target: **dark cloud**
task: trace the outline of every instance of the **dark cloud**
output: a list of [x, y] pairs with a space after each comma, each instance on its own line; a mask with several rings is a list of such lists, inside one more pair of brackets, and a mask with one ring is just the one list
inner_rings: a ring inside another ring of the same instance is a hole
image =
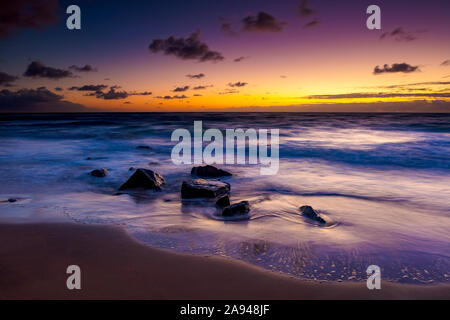
[[64, 90], [60, 87], [55, 87], [54, 91], [55, 89], [55, 91], [59, 91], [59, 92]]
[[236, 58], [232, 61], [236, 62], [240, 62], [244, 60], [250, 58], [248, 57], [243, 56]]
[[182, 87], [178, 87], [171, 91], [174, 92], [184, 92], [188, 90], [189, 88], [189, 86], [186, 86]]
[[413, 41], [417, 39], [417, 37], [410, 32], [405, 31], [402, 27], [399, 27], [390, 32], [386, 32], [382, 34], [381, 33], [380, 39], [390, 38], [388, 37], [395, 39], [396, 41], [403, 42], [408, 42]]
[[58, 95], [48, 90], [44, 87], [36, 89], [23, 89], [13, 92], [14, 91], [4, 90], [0, 91], [0, 112], [75, 112], [88, 111], [83, 105], [73, 103], [68, 101], [64, 101], [62, 95]]
[[203, 96], [201, 94], [194, 94], [195, 97]]
[[316, 12], [315, 10], [310, 7], [309, 2], [308, 0], [302, 0], [299, 4], [298, 8], [298, 12], [301, 17], [308, 17], [315, 14]]
[[255, 16], [250, 15], [242, 19], [243, 25], [243, 29], [247, 31], [268, 32], [281, 32], [287, 23], [279, 21], [271, 15], [267, 13], [261, 11]]
[[213, 85], [209, 85], [205, 86], [203, 85], [199, 85], [201, 86], [197, 86], [192, 89], [195, 90], [201, 90], [206, 89], [210, 87], [213, 87]]
[[13, 76], [3, 72], [0, 72], [0, 86], [13, 86], [10, 84], [19, 78], [14, 76]]
[[206, 76], [204, 75], [206, 74], [200, 73], [198, 74], [192, 74], [194, 75], [190, 74], [189, 74], [185, 76], [191, 79], [200, 79]]
[[31, 62], [24, 74], [25, 77], [37, 77], [53, 79], [57, 80], [58, 79], [64, 78], [73, 77], [73, 75], [70, 71], [66, 70], [49, 67], [46, 66], [42, 63], [38, 61], [34, 61], [32, 62]]
[[109, 91], [105, 93], [101, 92], [96, 92], [96, 97], [100, 99], [111, 100], [125, 99], [128, 98], [129, 94], [125, 91], [117, 91], [113, 88], [111, 87]]
[[221, 53], [209, 49], [208, 45], [199, 39], [200, 33], [198, 30], [187, 38], [176, 38], [172, 36], [166, 39], [155, 39], [149, 46], [150, 51], [154, 53], [162, 52], [167, 55], [172, 55], [184, 60], [196, 60], [200, 62], [204, 62], [209, 61], [216, 62], [224, 60], [224, 58]]
[[364, 98], [391, 98], [414, 97], [419, 97], [442, 98], [450, 98], [450, 92], [434, 93], [388, 93], [380, 92], [378, 93], [352, 93], [342, 94], [320, 95], [313, 95], [304, 97], [310, 99], [343, 99]]
[[446, 60], [441, 63], [441, 66], [450, 66], [450, 59], [448, 60]]
[[74, 91], [74, 90], [81, 91], [101, 91], [107, 88], [109, 86], [101, 84], [99, 85], [85, 85], [81, 87], [74, 86], [70, 88], [69, 89], [69, 90]]
[[12, 1], [2, 0], [0, 3], [0, 39], [8, 36], [20, 28], [31, 29], [39, 29], [47, 26], [57, 21], [58, 20], [57, 11], [59, 9], [58, 0], [16, 0]]
[[233, 87], [242, 87], [247, 85], [249, 83], [243, 82], [238, 82], [234, 83], [229, 83], [228, 86]]
[[414, 86], [423, 86], [432, 85], [430, 86], [437, 85], [450, 85], [450, 82], [440, 81], [431, 81], [427, 82], [418, 82], [414, 83], [400, 84], [384, 86], [368, 87], [371, 88], [380, 88], [389, 89], [402, 88]]
[[375, 75], [385, 73], [396, 73], [400, 72], [405, 73], [409, 73], [417, 71], [421, 71], [420, 70], [418, 66], [412, 66], [406, 63], [395, 63], [390, 66], [386, 64], [381, 68], [378, 66], [375, 67], [373, 72]]
[[157, 96], [156, 98], [160, 99], [164, 99], [168, 100], [173, 99], [184, 99], [189, 98], [185, 95], [176, 95], [172, 96]]
[[152, 95], [152, 92], [144, 91], [146, 92], [137, 92], [129, 93], [129, 95], [136, 95], [145, 96]]
[[237, 36], [238, 33], [232, 30], [232, 24], [228, 22], [223, 22], [221, 26], [221, 31], [227, 35], [232, 36]]
[[97, 72], [97, 69], [92, 67], [91, 65], [86, 64], [85, 66], [81, 67], [74, 65], [70, 66], [69, 69], [79, 72]]
[[306, 23], [303, 27], [303, 29], [310, 28], [316, 26], [320, 24], [320, 22], [317, 18], [311, 21], [312, 22]]

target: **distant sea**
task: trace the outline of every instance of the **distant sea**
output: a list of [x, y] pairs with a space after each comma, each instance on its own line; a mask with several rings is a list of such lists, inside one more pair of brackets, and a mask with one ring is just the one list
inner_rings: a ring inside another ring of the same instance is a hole
[[[371, 264], [380, 265], [383, 279], [401, 282], [426, 284], [450, 281], [450, 114], [369, 114], [233, 113], [90, 113], [86, 114], [0, 114], [0, 221], [24, 222], [61, 221], [71, 220], [87, 224], [111, 224], [123, 227], [135, 238], [150, 245], [189, 253], [222, 255], [299, 277], [318, 280], [361, 281], [367, 278], [366, 269]], [[202, 120], [204, 128], [280, 129], [280, 168], [277, 175], [261, 177], [258, 165], [219, 165], [234, 175], [223, 180], [231, 184], [231, 202], [250, 201], [251, 209], [248, 219], [232, 221], [221, 218], [214, 207], [200, 202], [181, 202], [180, 189], [182, 181], [190, 178], [191, 165], [174, 166], [169, 155], [175, 143], [170, 140], [173, 129], [184, 128], [192, 132], [194, 121]], [[131, 168], [149, 168], [163, 175], [168, 183], [162, 191], [133, 194], [117, 194], [118, 187], [133, 173]], [[315, 224], [301, 216], [298, 207], [309, 204], [333, 222], [325, 228]], [[96, 168], [108, 168], [108, 175], [104, 178], [91, 177], [88, 173]], [[17, 202], [7, 202], [12, 197]]]

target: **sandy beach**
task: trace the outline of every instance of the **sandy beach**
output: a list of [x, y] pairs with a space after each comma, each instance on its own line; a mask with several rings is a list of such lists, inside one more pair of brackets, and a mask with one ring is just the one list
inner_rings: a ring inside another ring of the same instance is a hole
[[[423, 286], [398, 284], [383, 282], [381, 290], [368, 290], [365, 283], [348, 283], [307, 281], [265, 270], [241, 262], [219, 257], [186, 255], [153, 248], [139, 243], [131, 238], [119, 228], [108, 226], [90, 226], [75, 224], [0, 224], [0, 299], [450, 299], [450, 285]], [[66, 287], [66, 267], [73, 264], [81, 266], [82, 289], [69, 291]]]

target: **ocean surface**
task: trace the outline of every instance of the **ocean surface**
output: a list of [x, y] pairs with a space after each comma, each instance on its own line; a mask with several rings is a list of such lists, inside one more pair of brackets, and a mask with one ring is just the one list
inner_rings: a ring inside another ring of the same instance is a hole
[[[188, 253], [222, 255], [295, 276], [314, 280], [365, 281], [367, 267], [372, 264], [380, 266], [382, 279], [401, 282], [425, 284], [450, 281], [450, 114], [312, 114], [290, 113], [133, 113], [123, 114], [97, 113], [93, 114], [58, 114], [0, 115], [0, 220], [13, 222], [74, 221], [85, 224], [111, 224], [123, 227], [135, 238], [150, 245]], [[172, 131], [183, 127], [192, 133], [194, 121], [203, 120], [203, 129], [280, 129], [280, 166], [278, 174], [271, 176], [260, 176], [260, 165], [219, 165], [234, 175], [223, 180], [231, 184], [231, 202], [250, 201], [251, 213], [241, 220], [222, 219], [215, 207], [201, 201], [181, 201], [180, 190], [182, 181], [190, 178], [191, 165], [174, 165], [171, 159], [171, 151], [176, 142], [171, 141]], [[130, 167], [151, 169], [165, 176], [166, 184], [161, 192], [118, 193], [118, 188], [133, 172]], [[323, 227], [300, 216], [299, 208], [303, 205], [310, 205], [332, 222]], [[108, 175], [103, 178], [91, 177], [88, 172], [98, 168], [108, 168]], [[12, 197], [17, 202], [7, 202]]]

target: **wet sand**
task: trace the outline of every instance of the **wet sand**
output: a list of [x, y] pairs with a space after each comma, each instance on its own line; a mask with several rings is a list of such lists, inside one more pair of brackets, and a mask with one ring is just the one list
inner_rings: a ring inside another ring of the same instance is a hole
[[[107, 226], [91, 226], [76, 224], [0, 224], [0, 299], [450, 299], [450, 284], [427, 286], [397, 284], [383, 281], [381, 290], [368, 290], [365, 282], [360, 283], [318, 282], [303, 280], [265, 270], [237, 261], [220, 257], [196, 256], [171, 252], [146, 246], [134, 240], [119, 228]], [[81, 266], [82, 290], [68, 290], [66, 286], [66, 268], [70, 265]]]

